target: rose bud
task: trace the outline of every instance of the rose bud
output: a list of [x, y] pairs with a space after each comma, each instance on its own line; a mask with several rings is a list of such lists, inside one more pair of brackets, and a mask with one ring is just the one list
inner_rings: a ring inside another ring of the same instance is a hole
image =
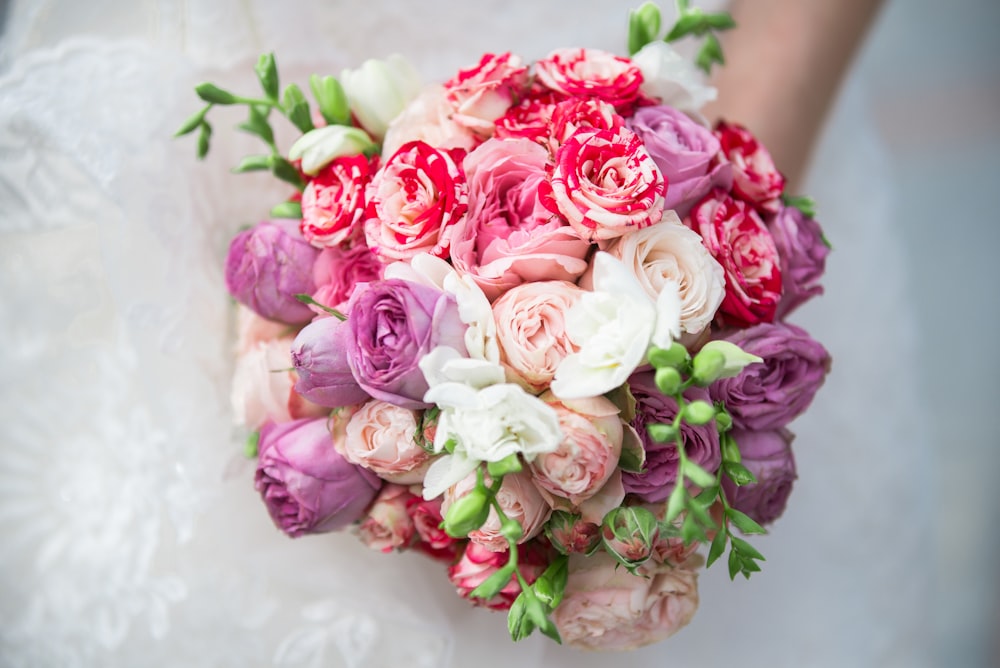
[[414, 496], [404, 486], [387, 484], [382, 489], [369, 511], [367, 517], [363, 520], [358, 529], [359, 537], [362, 543], [371, 548], [386, 553], [395, 549], [402, 550], [408, 547], [413, 540], [415, 528], [412, 519], [407, 511], [408, 504]]
[[631, 572], [635, 573], [635, 568], [649, 559], [653, 553], [653, 549], [659, 538], [659, 526], [655, 515], [647, 509], [637, 506], [616, 508], [605, 516], [601, 531], [602, 541], [607, 552]]
[[313, 266], [319, 251], [304, 241], [295, 229], [288, 231], [281, 223], [265, 221], [237, 235], [231, 242], [226, 261], [225, 276], [227, 289], [234, 298], [265, 318], [292, 324], [300, 324], [310, 321], [314, 314], [310, 308], [296, 299], [297, 294], [310, 294], [314, 293]]
[[762, 525], [771, 523], [783, 513], [796, 476], [796, 469], [791, 447], [793, 434], [785, 428], [771, 431], [752, 431], [734, 430], [732, 434], [740, 449], [741, 461], [757, 478], [757, 482], [737, 487], [728, 477], [723, 477], [723, 486], [727, 499], [731, 506], [743, 512]]
[[382, 485], [382, 481], [373, 474], [348, 462], [337, 453], [325, 419], [304, 419], [286, 423], [268, 423], [261, 429], [258, 445], [258, 465], [254, 486], [261, 495], [276, 526], [292, 537], [338, 530], [359, 519]]
[[545, 526], [545, 533], [552, 545], [562, 554], [568, 554], [572, 552], [591, 554], [601, 543], [601, 535], [599, 526], [590, 522], [585, 521], [578, 515], [562, 510], [554, 510]]
[[291, 355], [293, 364], [299, 377], [295, 387], [296, 392], [314, 403], [329, 407], [339, 407], [361, 403], [369, 398], [367, 393], [358, 386], [347, 362], [346, 351], [346, 337], [350, 336], [350, 329], [347, 324], [334, 317], [318, 319], [304, 328], [293, 341]]

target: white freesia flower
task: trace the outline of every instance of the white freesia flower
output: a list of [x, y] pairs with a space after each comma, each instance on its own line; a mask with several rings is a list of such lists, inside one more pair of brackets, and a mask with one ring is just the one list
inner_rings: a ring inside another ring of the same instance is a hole
[[717, 98], [717, 89], [704, 85], [702, 74], [692, 63], [663, 41], [653, 41], [646, 45], [632, 57], [632, 62], [641, 70], [643, 77], [641, 91], [646, 95], [682, 111], [691, 112], [698, 112], [703, 105]]
[[622, 263], [608, 253], [600, 252], [594, 258], [593, 291], [584, 295], [566, 315], [566, 326], [569, 337], [579, 347], [579, 351], [564, 358], [551, 385], [552, 392], [562, 400], [599, 396], [623, 384], [638, 366], [642, 364], [651, 343], [666, 348], [680, 333], [680, 299], [676, 284], [665, 284], [656, 302], [652, 300]]
[[304, 173], [314, 175], [333, 160], [339, 157], [359, 154], [375, 146], [372, 140], [366, 132], [358, 128], [339, 125], [332, 125], [312, 130], [301, 136], [292, 146], [289, 151], [289, 159], [293, 161], [301, 159], [301, 168]]
[[351, 111], [363, 127], [379, 140], [383, 138], [390, 123], [421, 90], [420, 76], [413, 66], [402, 56], [394, 54], [383, 60], [368, 59], [357, 69], [346, 69], [342, 71], [339, 80], [346, 93]]

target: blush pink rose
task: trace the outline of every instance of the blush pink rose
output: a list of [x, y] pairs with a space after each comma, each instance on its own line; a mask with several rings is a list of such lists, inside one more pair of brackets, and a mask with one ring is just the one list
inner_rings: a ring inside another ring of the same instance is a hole
[[396, 550], [406, 549], [411, 543], [415, 535], [413, 522], [407, 511], [407, 504], [413, 496], [406, 487], [392, 484], [384, 485], [358, 528], [358, 534], [361, 542], [370, 548], [386, 553]]
[[[347, 250], [339, 247], [326, 248], [319, 255], [313, 267], [313, 276], [317, 288], [312, 297], [317, 302], [346, 314], [349, 299], [356, 285], [381, 279], [384, 266], [365, 245], [359, 244]], [[316, 306], [309, 306], [321, 317], [330, 316], [328, 312]]]
[[558, 497], [568, 499], [573, 506], [578, 506], [601, 489], [616, 470], [621, 452], [624, 427], [619, 417], [619, 408], [604, 397], [559, 402], [550, 392], [541, 397], [556, 410], [563, 439], [555, 451], [539, 455], [528, 465], [538, 487]]
[[403, 408], [384, 401], [372, 400], [361, 406], [351, 417], [346, 427], [346, 437], [338, 445], [342, 455], [350, 462], [369, 469], [384, 479], [399, 484], [413, 484], [421, 482], [431, 457], [414, 439], [418, 428], [419, 412]]
[[693, 209], [687, 223], [700, 234], [707, 249], [722, 266], [725, 273], [726, 293], [716, 318], [721, 326], [746, 327], [760, 323], [773, 321], [782, 292], [782, 277], [776, 245], [763, 221], [752, 207], [743, 201], [734, 199], [720, 190], [715, 190]]
[[691, 570], [647, 562], [636, 575], [631, 574], [606, 553], [600, 552], [588, 557], [576, 554], [570, 556], [569, 576], [563, 601], [551, 615], [565, 644], [582, 649], [613, 651], [628, 650], [658, 642], [672, 635], [689, 623], [698, 607], [697, 573]]
[[[507, 517], [517, 521], [522, 526], [523, 534], [518, 543], [525, 543], [540, 533], [551, 512], [551, 508], [533, 482], [530, 474], [526, 470], [518, 473], [505, 475], [501, 486], [496, 495], [497, 502]], [[468, 535], [470, 540], [492, 551], [506, 551], [508, 547], [507, 540], [500, 533], [500, 521], [495, 509], [491, 508], [485, 524]], [[446, 491], [442, 512], [446, 513], [451, 504], [471, 491], [476, 484], [476, 477], [473, 473]]]
[[[459, 561], [449, 568], [448, 574], [459, 595], [476, 605], [496, 610], [508, 610], [521, 592], [521, 588], [516, 574], [512, 574], [510, 580], [495, 597], [487, 600], [470, 598], [469, 594], [495, 572], [504, 566], [509, 559], [509, 552], [497, 552], [491, 551], [474, 542], [468, 542]], [[548, 551], [534, 540], [524, 545], [519, 551], [517, 569], [528, 584], [533, 584], [548, 565]]]
[[480, 143], [481, 139], [469, 129], [455, 121], [452, 117], [454, 111], [444, 87], [440, 85], [434, 85], [426, 88], [413, 100], [404, 109], [389, 125], [383, 143], [382, 156], [391, 156], [406, 143], [419, 140], [442, 150], [458, 148], [466, 150], [470, 150]]
[[546, 88], [569, 97], [593, 97], [612, 104], [621, 113], [631, 112], [638, 100], [643, 79], [640, 69], [629, 60], [601, 50], [581, 48], [558, 49], [535, 64], [537, 82]]
[[485, 53], [475, 67], [458, 71], [457, 75], [444, 84], [448, 100], [454, 109], [451, 119], [483, 137], [493, 136], [494, 122], [505, 114], [512, 104], [524, 94], [528, 84], [528, 69], [517, 55], [506, 53], [498, 55]]
[[346, 243], [359, 233], [365, 209], [365, 189], [369, 181], [369, 160], [363, 154], [336, 158], [324, 168], [306, 185], [301, 198], [302, 219], [299, 227], [303, 236], [311, 245], [321, 248], [337, 246]]
[[532, 391], [540, 392], [550, 384], [561, 361], [568, 355], [577, 351], [566, 332], [565, 315], [585, 292], [573, 284], [565, 281], [540, 281], [525, 283], [511, 289], [493, 303], [493, 312], [497, 327], [497, 340], [501, 354], [501, 362], [510, 370]]
[[613, 239], [633, 230], [644, 228], [659, 222], [663, 213], [663, 197], [667, 186], [660, 172], [637, 136], [622, 126], [615, 131], [584, 129], [571, 136], [559, 149], [550, 180], [544, 184], [540, 193], [544, 204], [551, 211], [564, 217], [582, 238], [592, 241]]
[[447, 151], [439, 150], [421, 140], [403, 145], [375, 175], [366, 192], [369, 204], [366, 215], [365, 232], [368, 246], [383, 261], [404, 260], [423, 252], [444, 258], [448, 256], [452, 226], [465, 215], [468, 204], [468, 195], [464, 172]]
[[741, 126], [720, 121], [716, 127], [715, 134], [719, 139], [722, 151], [733, 166], [733, 193], [763, 213], [776, 213], [781, 207], [780, 197], [784, 190], [785, 178], [777, 169], [769, 152], [747, 129]]
[[547, 152], [540, 146], [524, 138], [489, 140], [467, 155], [463, 164], [468, 178], [468, 214], [453, 227], [451, 257], [457, 271], [471, 276], [491, 300], [518, 284], [535, 281], [554, 280], [574, 281], [586, 268], [585, 258], [590, 245], [560, 218], [551, 214], [540, 201], [539, 189], [546, 181]]

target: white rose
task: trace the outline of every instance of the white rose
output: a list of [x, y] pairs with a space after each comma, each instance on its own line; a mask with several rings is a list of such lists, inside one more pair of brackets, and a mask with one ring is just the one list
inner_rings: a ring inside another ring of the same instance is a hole
[[352, 112], [362, 126], [376, 138], [381, 139], [385, 134], [390, 123], [419, 92], [421, 87], [420, 76], [412, 65], [400, 55], [394, 54], [383, 60], [367, 60], [359, 68], [352, 70], [342, 70], [340, 77], [340, 82], [345, 91]]
[[693, 63], [683, 57], [668, 44], [661, 41], [652, 41], [632, 57], [632, 63], [642, 71], [643, 81], [640, 89], [646, 96], [657, 99], [682, 111], [697, 112], [706, 102], [716, 99], [717, 93], [715, 88], [704, 85], [702, 76]]

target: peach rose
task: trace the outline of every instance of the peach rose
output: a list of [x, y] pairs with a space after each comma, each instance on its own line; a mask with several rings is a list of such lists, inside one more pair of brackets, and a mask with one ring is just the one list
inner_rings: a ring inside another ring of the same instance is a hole
[[359, 538], [367, 547], [387, 553], [395, 549], [405, 549], [413, 540], [415, 526], [407, 510], [409, 501], [413, 498], [407, 487], [391, 484], [383, 486], [378, 496], [369, 510], [367, 516], [361, 523], [358, 529]]
[[399, 407], [385, 401], [370, 400], [351, 416], [345, 431], [345, 437], [338, 447], [348, 461], [371, 470], [386, 480], [399, 484], [413, 484], [421, 482], [431, 457], [414, 439], [419, 422], [419, 412]]
[[[532, 477], [525, 471], [517, 473], [506, 475], [496, 496], [497, 502], [507, 517], [519, 522], [523, 531], [522, 537], [518, 540], [519, 545], [540, 534], [551, 513], [551, 508], [532, 481]], [[491, 508], [486, 522], [483, 526], [469, 534], [469, 539], [489, 550], [496, 552], [506, 551], [508, 547], [507, 540], [500, 533], [500, 523], [496, 510]], [[468, 493], [475, 486], [476, 478], [475, 474], [471, 474], [447, 490], [442, 508], [442, 515], [446, 514], [451, 503]]]
[[537, 392], [547, 387], [551, 382], [561, 361], [576, 350], [566, 334], [565, 317], [567, 312], [585, 292], [567, 281], [542, 281], [525, 283], [510, 289], [493, 304], [493, 311], [497, 326], [497, 338], [502, 361], [530, 390]]
[[588, 557], [576, 554], [570, 556], [569, 575], [564, 598], [552, 615], [564, 643], [579, 648], [593, 650], [627, 650], [658, 642], [672, 635], [691, 620], [698, 607], [697, 573], [692, 570], [647, 562], [635, 576], [631, 574], [606, 553], [600, 552]]

